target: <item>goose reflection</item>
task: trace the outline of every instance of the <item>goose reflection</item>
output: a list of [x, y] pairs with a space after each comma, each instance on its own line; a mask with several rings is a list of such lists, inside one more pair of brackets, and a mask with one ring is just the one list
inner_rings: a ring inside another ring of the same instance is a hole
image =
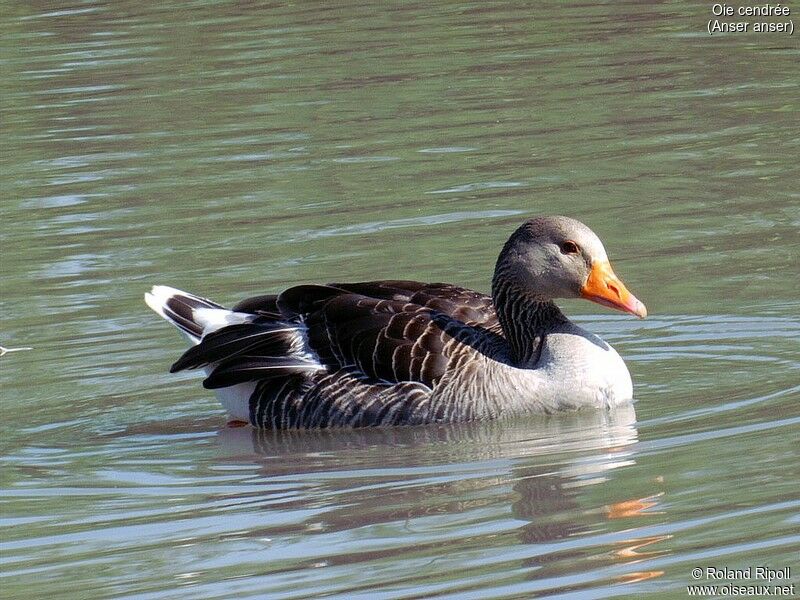
[[597, 457], [578, 460], [574, 465], [565, 466], [565, 474], [576, 478], [621, 466], [616, 462], [629, 460], [623, 449], [637, 442], [636, 417], [633, 405], [624, 405], [612, 410], [577, 412], [552, 416], [534, 416], [513, 421], [496, 421], [379, 428], [298, 430], [274, 430], [245, 427], [226, 427], [217, 432], [221, 453], [228, 458], [242, 457], [269, 459], [280, 458], [279, 464], [261, 463], [266, 475], [275, 475], [285, 472], [305, 473], [334, 468], [340, 462], [352, 468], [374, 465], [415, 466], [446, 463], [450, 459], [458, 463], [492, 459], [519, 459], [536, 456], [557, 456], [561, 453], [575, 452], [608, 451], [608, 462]]
[[[637, 440], [634, 408], [629, 406], [612, 411], [595, 411], [511, 422], [492, 422], [377, 429], [274, 431], [250, 428], [223, 428], [218, 435], [221, 452], [228, 461], [253, 460], [262, 477], [312, 481], [318, 492], [346, 495], [346, 499], [325, 513], [315, 527], [334, 530], [415, 518], [432, 514], [453, 514], [510, 500], [512, 517], [527, 522], [519, 531], [521, 541], [530, 542], [561, 539], [591, 527], [597, 513], [579, 510], [583, 488], [605, 480], [612, 469], [633, 463], [633, 446]], [[304, 500], [297, 498], [298, 508]]]
[[[521, 546], [531, 549], [512, 562], [529, 572], [532, 579], [560, 575], [566, 566], [588, 568], [601, 562], [631, 565], [651, 555], [644, 547], [659, 541], [630, 535], [598, 549], [594, 544], [572, 544], [569, 540], [627, 526], [626, 519], [649, 515], [659, 500], [654, 489], [642, 498], [625, 496], [614, 484], [615, 470], [634, 464], [638, 438], [634, 408], [628, 405], [612, 411], [591, 411], [508, 422], [492, 422], [359, 430], [275, 431], [246, 428], [224, 428], [217, 433], [222, 461], [255, 466], [258, 483], [268, 483], [270, 492], [254, 491], [237, 498], [250, 506], [282, 517], [277, 522], [248, 531], [248, 537], [273, 540], [281, 546], [288, 540], [304, 539], [321, 549], [308, 558], [308, 565], [332, 565], [415, 556], [475, 555], [464, 567], [481, 565], [488, 555]], [[658, 576], [661, 572], [627, 571], [615, 580], [622, 583]], [[357, 535], [359, 544], [332, 547], [324, 541]], [[271, 563], [275, 571], [298, 568], [298, 564]], [[286, 520], [285, 514], [295, 514], [298, 518]]]

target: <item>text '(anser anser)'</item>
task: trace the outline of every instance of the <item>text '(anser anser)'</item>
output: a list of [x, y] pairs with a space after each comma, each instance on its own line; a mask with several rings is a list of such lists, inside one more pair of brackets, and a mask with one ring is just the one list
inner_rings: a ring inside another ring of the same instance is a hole
[[552, 301], [557, 298], [584, 298], [643, 318], [647, 311], [614, 274], [601, 241], [588, 227], [573, 219], [558, 216], [534, 218], [523, 223], [506, 242], [495, 265], [491, 296], [451, 284], [391, 280], [294, 286], [279, 294], [250, 298], [229, 309], [211, 301], [165, 286], [156, 286], [145, 297], [147, 305], [187, 335], [192, 345], [172, 367], [171, 371], [202, 368], [206, 371], [205, 388], [215, 389], [231, 419], [273, 429], [402, 425], [480, 420], [589, 407], [612, 407], [632, 400], [632, 383], [627, 367], [616, 351], [601, 339], [570, 322]]

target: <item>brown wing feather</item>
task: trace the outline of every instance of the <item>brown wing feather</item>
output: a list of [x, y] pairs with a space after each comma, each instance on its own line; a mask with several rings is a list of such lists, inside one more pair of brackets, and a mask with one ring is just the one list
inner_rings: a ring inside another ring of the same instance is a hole
[[348, 284], [336, 283], [325, 286], [300, 286], [286, 290], [277, 303], [287, 313], [298, 315], [307, 327], [308, 343], [319, 356], [322, 362], [332, 368], [355, 367], [370, 378], [392, 383], [411, 381], [420, 382], [432, 387], [444, 374], [456, 350], [465, 344], [477, 347], [490, 343], [497, 337], [489, 331], [497, 322], [490, 298], [471, 290], [444, 284], [428, 284], [400, 281], [381, 281]]
[[277, 305], [277, 295], [261, 295], [259, 296], [251, 297], [244, 300], [233, 306], [231, 311], [249, 313], [279, 319], [281, 315]]
[[332, 283], [328, 286], [349, 291], [372, 298], [403, 301], [441, 312], [469, 324], [491, 326], [497, 319], [493, 303], [491, 297], [467, 288], [445, 283], [424, 283], [412, 281], [392, 280], [382, 280], [380, 281], [349, 283]]

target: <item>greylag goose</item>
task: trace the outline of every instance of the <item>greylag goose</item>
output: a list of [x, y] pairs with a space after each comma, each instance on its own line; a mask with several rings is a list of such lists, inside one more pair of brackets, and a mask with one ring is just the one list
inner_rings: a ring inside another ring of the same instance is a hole
[[293, 286], [279, 294], [251, 297], [228, 309], [211, 301], [163, 285], [144, 295], [149, 306], [184, 333], [193, 346], [171, 366], [171, 372], [201, 368], [207, 373], [203, 386], [216, 391], [232, 422], [276, 429], [379, 426], [472, 421], [588, 407], [611, 407], [632, 401], [632, 382], [624, 361], [605, 341], [572, 323], [552, 301], [557, 298], [583, 298], [644, 318], [647, 311], [614, 274], [601, 241], [586, 225], [565, 216], [531, 218], [515, 230], [497, 258], [490, 296], [455, 285], [394, 280]]

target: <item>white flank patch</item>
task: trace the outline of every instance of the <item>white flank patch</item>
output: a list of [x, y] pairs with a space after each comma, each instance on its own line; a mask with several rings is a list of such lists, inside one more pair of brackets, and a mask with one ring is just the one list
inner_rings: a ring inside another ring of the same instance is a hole
[[[231, 419], [239, 420], [250, 423], [249, 400], [255, 389], [257, 382], [245, 382], [231, 386], [214, 390], [218, 400], [224, 408]], [[205, 371], [209, 373], [211, 369]]]

